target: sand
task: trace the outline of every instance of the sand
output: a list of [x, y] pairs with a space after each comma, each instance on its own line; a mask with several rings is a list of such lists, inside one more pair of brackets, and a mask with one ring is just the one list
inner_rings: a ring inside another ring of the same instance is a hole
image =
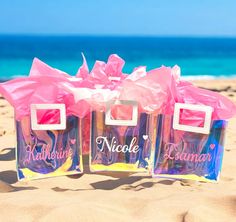
[[[10, 106], [4, 99], [0, 97], [0, 222], [15, 221], [64, 221], [86, 221], [90, 222], [95, 221], [157, 221], [166, 222], [170, 221], [189, 222], [205, 222], [212, 221], [217, 222], [232, 221], [236, 221], [236, 118], [231, 119], [227, 132], [222, 173], [219, 184], [204, 183], [192, 181], [174, 181], [163, 179], [153, 179], [149, 176], [145, 175], [136, 174], [128, 176], [124, 174], [103, 175], [93, 174], [89, 173], [87, 164], [85, 168], [86, 173], [81, 176], [67, 176], [27, 182], [18, 182], [15, 167], [16, 163], [15, 158], [15, 144], [14, 115], [13, 110]], [[213, 81], [200, 81], [194, 82], [199, 86], [218, 91], [236, 102], [236, 80], [215, 80]], [[88, 163], [86, 156], [84, 164]]]

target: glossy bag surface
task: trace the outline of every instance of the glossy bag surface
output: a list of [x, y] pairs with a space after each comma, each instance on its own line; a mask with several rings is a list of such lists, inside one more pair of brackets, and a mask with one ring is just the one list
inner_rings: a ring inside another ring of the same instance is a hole
[[225, 129], [226, 131], [227, 121], [223, 120], [216, 120], [212, 121], [209, 134], [190, 132], [173, 129], [173, 116], [167, 115], [158, 115], [155, 119], [156, 129], [155, 150], [152, 174], [155, 177], [164, 177], [176, 179], [191, 179], [201, 181], [209, 181], [213, 182], [218, 180], [220, 174], [224, 149]]
[[137, 124], [132, 126], [126, 125], [107, 125], [105, 122], [106, 116], [106, 112], [93, 111], [91, 119], [91, 139], [90, 162], [90, 168], [92, 172], [101, 171], [116, 171], [139, 172], [147, 172], [150, 166], [151, 144], [151, 139], [150, 134], [151, 130], [150, 121], [151, 115], [144, 113], [139, 113], [137, 117]]
[[56, 176], [67, 175], [82, 173], [83, 169], [82, 161], [81, 148], [81, 137], [80, 126], [81, 122], [79, 118], [75, 116], [68, 116], [66, 119], [66, 129], [62, 130], [32, 130], [29, 117], [25, 117], [19, 121], [16, 121], [17, 143], [17, 168], [18, 176], [19, 180], [26, 179], [26, 180], [43, 178]]

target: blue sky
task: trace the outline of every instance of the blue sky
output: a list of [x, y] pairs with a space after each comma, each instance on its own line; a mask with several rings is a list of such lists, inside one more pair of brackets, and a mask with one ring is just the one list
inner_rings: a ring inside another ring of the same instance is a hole
[[127, 35], [182, 36], [236, 36], [236, 0], [203, 0], [199, 1], [183, 0], [174, 0], [170, 1], [164, 0], [121, 0], [117, 1], [107, 0], [43, 0], [39, 1], [27, 0], [0, 0], [0, 34], [54, 34], [111, 35]]

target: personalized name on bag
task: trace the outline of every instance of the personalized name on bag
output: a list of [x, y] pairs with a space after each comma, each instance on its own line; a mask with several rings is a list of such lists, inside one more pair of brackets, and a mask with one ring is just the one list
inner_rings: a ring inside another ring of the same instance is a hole
[[44, 160], [44, 161], [48, 159], [50, 160], [59, 159], [57, 160], [67, 158], [73, 155], [73, 151], [71, 148], [66, 150], [50, 151], [50, 145], [46, 145], [45, 143], [42, 147], [40, 152], [35, 152], [35, 148], [37, 147], [33, 146], [33, 147], [29, 145], [26, 147], [27, 153], [27, 157], [24, 162], [26, 164], [32, 161]]
[[[196, 146], [195, 144], [190, 145], [192, 144], [181, 143], [177, 144], [171, 143], [166, 143], [164, 147], [165, 152], [164, 157], [165, 159], [170, 160], [177, 160], [190, 162], [194, 162], [194, 163], [210, 161], [212, 160], [212, 157], [210, 153], [201, 153], [203, 154], [197, 153], [189, 152], [190, 148]], [[213, 149], [214, 145], [213, 147], [211, 143], [210, 148]], [[199, 150], [199, 148], [197, 147], [195, 147], [196, 149]]]
[[139, 149], [139, 146], [137, 145], [135, 145], [137, 141], [137, 138], [135, 137], [133, 137], [129, 145], [125, 145], [117, 144], [115, 137], [112, 138], [110, 142], [109, 141], [107, 138], [108, 137], [100, 136], [96, 138], [96, 141], [97, 145], [102, 145], [99, 147], [100, 151], [102, 151], [107, 147], [110, 152], [122, 152], [124, 153], [129, 152], [138, 153]]

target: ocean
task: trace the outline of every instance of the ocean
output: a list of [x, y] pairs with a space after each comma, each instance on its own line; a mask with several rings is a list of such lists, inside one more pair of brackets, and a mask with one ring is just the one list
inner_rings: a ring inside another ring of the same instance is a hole
[[115, 53], [122, 57], [126, 62], [124, 69], [124, 73], [131, 73], [134, 68], [140, 66], [147, 66], [147, 70], [161, 66], [161, 65], [172, 66], [176, 64], [180, 66], [182, 74], [185, 78], [227, 78], [236, 76], [236, 38], [202, 38], [168, 37], [126, 37], [84, 36], [28, 36], [6, 35], [0, 35], [0, 79], [3, 80], [13, 78], [17, 76], [28, 75], [33, 58], [37, 57], [51, 66], [62, 70], [72, 75], [76, 73], [82, 62], [81, 52], [83, 52], [91, 70], [95, 60], [99, 60], [106, 61], [109, 55]]

